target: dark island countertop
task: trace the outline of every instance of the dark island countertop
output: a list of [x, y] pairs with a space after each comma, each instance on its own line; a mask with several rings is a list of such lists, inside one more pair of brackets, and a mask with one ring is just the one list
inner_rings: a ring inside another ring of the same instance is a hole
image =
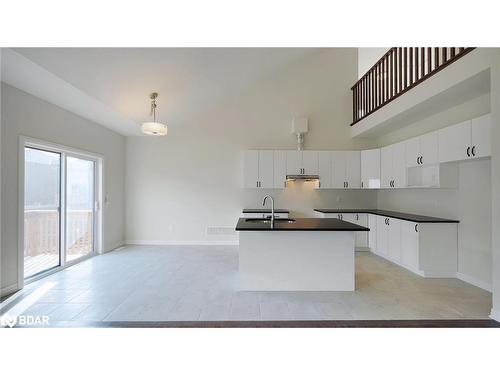
[[369, 228], [364, 227], [334, 218], [305, 218], [283, 219], [275, 219], [274, 228], [270, 229], [270, 220], [243, 218], [239, 218], [235, 229], [238, 231], [267, 231], [271, 230], [278, 231], [369, 231]]
[[364, 213], [377, 215], [419, 223], [459, 223], [459, 220], [434, 217], [401, 212], [391, 211], [376, 209], [314, 209], [314, 211], [322, 213]]
[[[271, 213], [271, 209], [262, 208], [252, 209], [246, 208], [248, 209], [243, 209], [242, 213]], [[290, 213], [289, 210], [283, 209], [275, 209], [274, 212], [277, 213], [284, 213], [288, 214]]]

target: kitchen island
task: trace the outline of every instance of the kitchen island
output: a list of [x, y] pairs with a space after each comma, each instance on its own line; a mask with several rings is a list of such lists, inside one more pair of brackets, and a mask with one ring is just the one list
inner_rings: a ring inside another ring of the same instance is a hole
[[239, 273], [241, 290], [266, 291], [351, 291], [355, 290], [354, 235], [356, 231], [369, 231], [368, 228], [333, 218], [310, 218], [276, 219], [272, 229], [270, 220], [262, 219], [240, 218], [235, 228], [239, 233]]

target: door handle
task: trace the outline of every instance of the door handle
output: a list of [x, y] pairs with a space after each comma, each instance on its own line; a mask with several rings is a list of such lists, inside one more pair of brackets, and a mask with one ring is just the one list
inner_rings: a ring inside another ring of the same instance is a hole
[[472, 146], [471, 152], [473, 157], [474, 155], [475, 157], [475, 146]]
[[467, 151], [465, 152], [467, 152], [467, 156], [470, 157], [471, 156], [470, 153], [470, 147], [471, 146], [467, 147]]

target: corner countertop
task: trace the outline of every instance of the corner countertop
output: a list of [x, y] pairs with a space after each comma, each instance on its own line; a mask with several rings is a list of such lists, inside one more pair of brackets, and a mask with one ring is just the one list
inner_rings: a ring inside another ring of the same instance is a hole
[[239, 218], [235, 229], [238, 231], [301, 231], [369, 231], [368, 228], [333, 218], [305, 218], [283, 219], [275, 219], [275, 224], [273, 229], [270, 228], [270, 220], [263, 220], [244, 218]]
[[322, 213], [364, 213], [377, 215], [419, 223], [459, 223], [459, 220], [442, 218], [428, 216], [418, 215], [407, 213], [375, 209], [314, 209], [314, 211]]
[[[242, 213], [271, 213], [271, 209], [261, 208], [254, 209], [246, 208], [247, 209], [243, 209]], [[284, 213], [288, 214], [290, 213], [289, 210], [283, 209], [274, 209], [275, 213]]]

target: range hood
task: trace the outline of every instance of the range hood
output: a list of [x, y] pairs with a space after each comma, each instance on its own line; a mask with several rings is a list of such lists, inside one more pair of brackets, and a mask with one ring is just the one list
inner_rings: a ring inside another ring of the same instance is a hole
[[286, 175], [286, 179], [287, 181], [292, 180], [301, 180], [310, 181], [319, 180], [319, 175], [303, 175], [300, 174], [296, 175]]

